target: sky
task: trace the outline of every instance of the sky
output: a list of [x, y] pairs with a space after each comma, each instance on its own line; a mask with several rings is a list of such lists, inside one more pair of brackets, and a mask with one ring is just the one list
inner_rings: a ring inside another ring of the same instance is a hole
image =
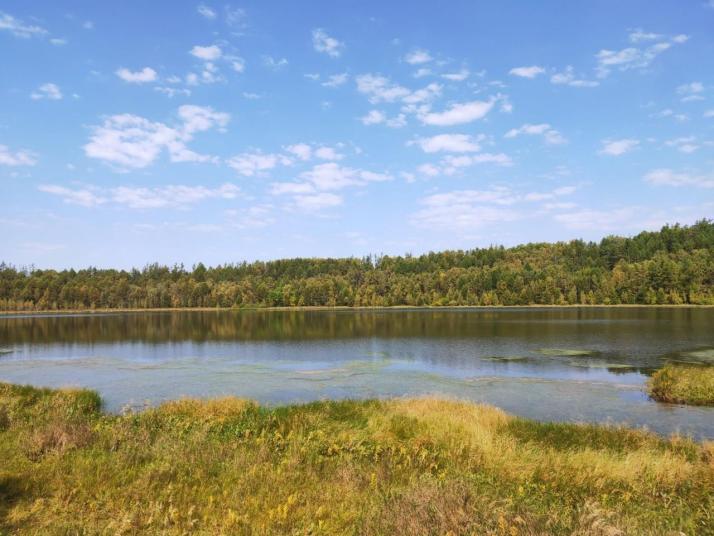
[[144, 1], [103, 2], [2, 0], [0, 8], [0, 261], [43, 268], [140, 267], [150, 263], [214, 264], [296, 257], [337, 257], [410, 253], [579, 238], [596, 241], [609, 234], [627, 235], [677, 222], [685, 224], [714, 216], [714, 0], [476, 1], [425, 2], [333, 1], [290, 2]]

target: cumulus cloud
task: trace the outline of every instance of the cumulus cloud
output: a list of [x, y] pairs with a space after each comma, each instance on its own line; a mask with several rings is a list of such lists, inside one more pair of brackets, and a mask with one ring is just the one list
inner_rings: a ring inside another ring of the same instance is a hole
[[576, 189], [571, 186], [560, 187], [548, 192], [530, 192], [520, 193], [502, 185], [483, 190], [459, 190], [429, 195], [418, 201], [422, 208], [412, 215], [410, 221], [414, 226], [427, 228], [460, 231], [522, 219], [532, 210], [532, 203], [555, 199], [572, 194]]
[[518, 128], [511, 129], [505, 134], [504, 138], [515, 138], [522, 135], [536, 135], [543, 136], [544, 140], [547, 144], [556, 145], [567, 143], [567, 140], [563, 137], [561, 133], [554, 129], [547, 122], [542, 124], [525, 124]]
[[468, 69], [461, 69], [460, 71], [451, 73], [445, 73], [440, 76], [446, 80], [453, 81], [464, 81], [469, 77], [470, 73]]
[[514, 76], [532, 79], [545, 72], [545, 68], [535, 65], [531, 66], [527, 66], [512, 68], [509, 72], [509, 74]]
[[380, 75], [368, 74], [356, 76], [356, 82], [358, 91], [368, 96], [371, 103], [387, 102], [391, 102], [402, 99], [411, 94], [410, 90], [402, 86], [390, 82], [388, 78]]
[[111, 203], [134, 209], [147, 209], [183, 207], [209, 199], [234, 199], [239, 195], [240, 191], [239, 187], [230, 183], [225, 183], [217, 188], [201, 186], [172, 185], [150, 188], [144, 187], [122, 186], [106, 189], [99, 188], [95, 186], [74, 189], [56, 185], [42, 185], [37, 188], [41, 191], [59, 196], [66, 203], [90, 207]]
[[[691, 154], [698, 150], [702, 146], [697, 142], [697, 138], [694, 136], [686, 136], [684, 137], [680, 137], [666, 141], [665, 145], [675, 148], [679, 151], [686, 154]], [[708, 143], [711, 145], [711, 142]]]
[[419, 114], [419, 118], [425, 125], [442, 126], [449, 126], [468, 123], [481, 119], [487, 115], [491, 110], [496, 102], [496, 98], [492, 98], [487, 101], [473, 101], [461, 103], [454, 103], [449, 108], [442, 112], [423, 112]]
[[688, 36], [682, 34], [669, 38], [655, 34], [650, 34], [646, 39], [640, 36], [648, 35], [640, 31], [629, 34], [632, 41], [632, 35], [638, 35], [636, 42], [657, 42], [645, 47], [629, 47], [619, 50], [602, 49], [596, 54], [597, 66], [596, 72], [599, 78], [606, 78], [614, 68], [623, 71], [633, 69], [645, 69], [661, 54], [675, 45], [684, 43], [688, 40]]
[[208, 6], [204, 4], [200, 4], [197, 8], [197, 12], [203, 17], [207, 19], [212, 20], [216, 18], [217, 14], [215, 10]]
[[700, 82], [692, 82], [690, 83], [681, 85], [677, 87], [677, 92], [681, 97], [681, 102], [690, 102], [704, 100], [704, 97], [700, 94], [704, 92], [704, 85]]
[[371, 110], [359, 119], [365, 125], [371, 125], [380, 124], [386, 121], [386, 116], [384, 112], [377, 110]]
[[330, 75], [326, 81], [321, 84], [322, 86], [331, 88], [335, 88], [340, 86], [347, 82], [349, 75], [346, 73], [341, 73], [339, 74]]
[[644, 177], [645, 182], [656, 185], [663, 186], [672, 186], [677, 187], [686, 186], [704, 188], [714, 188], [714, 175], [710, 174], [708, 175], [694, 174], [687, 172], [676, 172], [667, 168], [660, 168], [648, 172]]
[[28, 38], [38, 36], [43, 36], [48, 34], [47, 30], [37, 25], [23, 23], [23, 21], [7, 13], [0, 11], [0, 31], [6, 31], [16, 37], [23, 38]]
[[206, 61], [214, 61], [220, 58], [222, 54], [221, 48], [216, 45], [202, 46], [196, 45], [190, 50], [190, 54], [197, 58]]
[[45, 83], [40, 86], [37, 90], [29, 96], [34, 100], [40, 100], [44, 99], [49, 100], [59, 100], [63, 98], [63, 95], [60, 89], [56, 84], [52, 83]]
[[151, 82], [155, 81], [157, 78], [157, 74], [155, 70], [149, 67], [144, 67], [142, 70], [133, 72], [126, 68], [120, 68], [115, 73], [117, 76], [126, 82], [139, 84]]
[[602, 147], [600, 151], [600, 154], [612, 156], [620, 156], [637, 148], [640, 144], [639, 140], [633, 139], [625, 139], [609, 140], [602, 140]]
[[597, 87], [600, 83], [597, 81], [584, 79], [576, 76], [572, 66], [567, 66], [564, 71], [555, 73], [550, 77], [550, 82], [555, 85], [564, 85], [581, 88], [588, 88]]
[[279, 165], [289, 165], [292, 163], [289, 158], [279, 154], [266, 154], [258, 151], [254, 152], [243, 153], [232, 157], [226, 161], [226, 164], [240, 174], [246, 176], [254, 176], [275, 168]]
[[0, 165], [11, 166], [32, 166], [36, 164], [36, 156], [30, 151], [23, 150], [12, 152], [8, 146], [0, 144]]
[[482, 140], [483, 136], [475, 138], [473, 136], [464, 134], [441, 134], [426, 138], [421, 138], [408, 142], [407, 145], [418, 145], [425, 153], [448, 152], [454, 152], [458, 153], [471, 152], [477, 152], [482, 149], [478, 142]]
[[329, 36], [325, 30], [320, 28], [312, 30], [312, 41], [314, 49], [318, 52], [326, 54], [331, 57], [339, 57], [344, 46], [344, 44], [333, 37]]
[[198, 162], [215, 161], [214, 157], [199, 154], [192, 151], [185, 145], [193, 139], [196, 133], [212, 129], [225, 127], [229, 120], [229, 114], [215, 111], [211, 108], [192, 105], [185, 105], [178, 108], [178, 117], [183, 121], [180, 125], [173, 127], [160, 122], [154, 122], [134, 114], [121, 114], [111, 116], [105, 119], [102, 125], [94, 127], [89, 142], [84, 146], [85, 154], [91, 158], [96, 158], [118, 167], [120, 170], [130, 168], [143, 168], [153, 163], [163, 151], [167, 151], [172, 162]]
[[412, 65], [417, 65], [427, 63], [433, 59], [429, 52], [425, 50], [417, 49], [407, 54], [404, 59], [408, 63]]

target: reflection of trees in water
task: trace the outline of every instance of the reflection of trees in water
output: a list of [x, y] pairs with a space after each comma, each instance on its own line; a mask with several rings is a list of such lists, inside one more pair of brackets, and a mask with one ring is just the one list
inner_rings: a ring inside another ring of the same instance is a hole
[[23, 343], [144, 341], [157, 343], [169, 341], [294, 340], [370, 338], [505, 338], [543, 340], [591, 338], [596, 336], [630, 342], [652, 338], [706, 336], [714, 318], [714, 310], [698, 309], [640, 309], [587, 308], [583, 309], [418, 310], [312, 311], [218, 311], [155, 313], [0, 318], [0, 346]]

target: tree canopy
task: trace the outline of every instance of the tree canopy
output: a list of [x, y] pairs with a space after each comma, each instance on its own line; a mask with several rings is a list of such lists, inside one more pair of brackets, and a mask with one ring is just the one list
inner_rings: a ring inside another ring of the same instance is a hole
[[220, 265], [209, 268], [200, 263], [189, 270], [182, 265], [166, 266], [151, 264], [141, 269], [123, 270], [90, 268], [78, 270], [19, 269], [6, 263], [0, 264], [0, 310], [65, 310], [70, 309], [307, 306], [423, 306], [566, 304], [714, 304], [714, 221], [702, 220], [691, 226], [672, 225], [655, 232], [643, 232], [633, 237], [608, 236], [598, 243], [579, 240], [553, 243], [532, 243], [509, 248], [498, 246], [468, 250], [433, 252], [417, 256], [372, 256], [361, 258], [303, 258]]

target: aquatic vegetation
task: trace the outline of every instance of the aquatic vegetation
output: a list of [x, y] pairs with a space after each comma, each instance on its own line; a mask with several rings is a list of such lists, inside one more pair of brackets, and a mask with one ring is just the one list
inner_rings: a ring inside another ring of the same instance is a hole
[[677, 356], [676, 360], [681, 361], [687, 362], [702, 363], [709, 363], [714, 364], [714, 348], [707, 348], [703, 349], [695, 350], [692, 351], [682, 352]]
[[657, 401], [684, 404], [714, 406], [714, 367], [674, 364], [669, 364], [653, 374], [648, 383], [648, 390], [651, 397]]
[[547, 348], [539, 350], [539, 353], [546, 356], [557, 357], [587, 357], [596, 355], [598, 353], [590, 350], [575, 349]]
[[431, 398], [359, 401], [326, 401], [268, 409], [236, 397], [205, 401], [179, 400], [143, 412], [120, 415], [101, 414], [99, 397], [91, 391], [37, 389], [0, 383], [0, 533], [27, 534], [105, 533], [216, 534], [517, 534], [706, 534], [714, 532], [714, 446], [680, 438], [665, 439], [643, 431], [603, 426], [541, 423], [512, 417], [494, 407]]

